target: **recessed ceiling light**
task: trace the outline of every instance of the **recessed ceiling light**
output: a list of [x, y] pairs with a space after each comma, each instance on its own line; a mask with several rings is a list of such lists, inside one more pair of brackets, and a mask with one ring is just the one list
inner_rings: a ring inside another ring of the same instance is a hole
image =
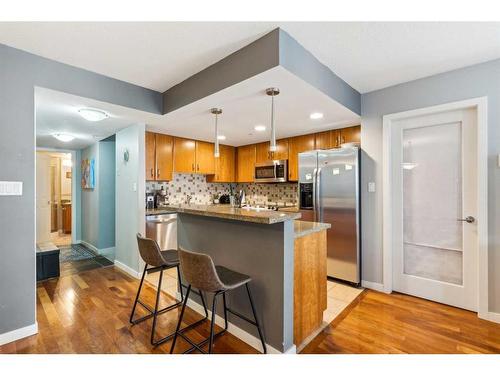
[[310, 114], [310, 119], [316, 120], [314, 119], [319, 119], [323, 118], [323, 113], [318, 112], [314, 112]]
[[86, 120], [94, 122], [101, 121], [109, 117], [109, 115], [105, 112], [100, 110], [88, 108], [83, 108], [78, 110], [79, 114]]
[[220, 140], [225, 140], [226, 138], [227, 137], [223, 135], [219, 135], [216, 137]]
[[254, 130], [261, 132], [266, 130], [266, 127], [263, 125], [256, 125], [254, 128]]
[[64, 142], [68, 142], [72, 141], [75, 137], [71, 135], [67, 134], [53, 134], [53, 138], [54, 137], [60, 141]]

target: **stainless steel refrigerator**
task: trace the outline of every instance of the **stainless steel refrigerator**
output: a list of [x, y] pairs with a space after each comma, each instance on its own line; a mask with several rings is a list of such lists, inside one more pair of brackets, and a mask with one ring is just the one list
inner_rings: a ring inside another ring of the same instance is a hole
[[355, 147], [327, 150], [319, 150], [301, 153], [299, 155], [299, 202], [303, 220], [331, 223], [331, 228], [327, 230], [327, 276], [343, 280], [359, 285], [361, 281], [360, 258], [360, 199], [359, 195], [360, 173], [360, 149]]

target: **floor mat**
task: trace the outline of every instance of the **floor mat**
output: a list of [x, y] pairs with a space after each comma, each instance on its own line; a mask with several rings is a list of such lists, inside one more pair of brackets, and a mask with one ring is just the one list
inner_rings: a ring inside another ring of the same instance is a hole
[[82, 244], [75, 244], [68, 246], [60, 247], [60, 263], [79, 260], [90, 259], [95, 258], [96, 254]]

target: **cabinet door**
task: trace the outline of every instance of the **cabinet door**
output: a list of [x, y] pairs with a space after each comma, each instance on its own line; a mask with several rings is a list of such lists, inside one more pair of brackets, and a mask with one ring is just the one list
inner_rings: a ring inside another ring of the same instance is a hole
[[183, 173], [195, 173], [196, 155], [196, 141], [182, 138], [174, 138], [174, 172]]
[[155, 133], [147, 132], [145, 134], [145, 147], [146, 153], [145, 158], [146, 176], [146, 180], [155, 180], [156, 176], [155, 152]]
[[207, 176], [207, 182], [235, 182], [236, 178], [235, 173], [236, 151], [235, 147], [224, 145], [220, 145], [220, 157], [215, 159], [215, 174]]
[[315, 149], [319, 149], [324, 150], [336, 148], [340, 147], [340, 130], [336, 129], [335, 130], [331, 130], [318, 133], [315, 134]]
[[360, 127], [359, 125], [357, 126], [340, 129], [340, 140], [341, 144], [355, 142], [360, 142]]
[[169, 135], [161, 134], [156, 134], [156, 180], [163, 181], [169, 181], [172, 179], [173, 161], [173, 137]]
[[196, 141], [196, 173], [204, 174], [208, 174], [210, 175], [215, 173], [215, 165], [214, 148], [214, 144], [208, 142]]
[[263, 142], [255, 145], [256, 147], [256, 158], [255, 163], [264, 163], [274, 160], [272, 159], [272, 155], [273, 153], [269, 150], [270, 144], [270, 142]]
[[298, 154], [302, 152], [313, 150], [315, 147], [315, 136], [316, 135], [312, 134], [290, 138], [289, 139], [289, 156], [288, 160], [289, 180], [292, 181], [298, 181]]
[[247, 146], [241, 146], [237, 148], [237, 182], [254, 182], [254, 172], [256, 157], [256, 145], [249, 145]]
[[287, 160], [289, 156], [289, 143], [288, 139], [280, 139], [282, 140], [277, 140], [277, 151], [273, 152], [273, 160]]

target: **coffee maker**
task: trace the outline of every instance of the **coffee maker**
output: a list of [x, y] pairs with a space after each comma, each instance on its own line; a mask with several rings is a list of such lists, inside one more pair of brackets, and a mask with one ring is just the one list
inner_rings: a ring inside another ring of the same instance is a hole
[[156, 208], [156, 204], [155, 193], [153, 192], [147, 191], [146, 194], [146, 209], [152, 209]]
[[155, 208], [158, 208], [167, 206], [169, 202], [168, 201], [168, 197], [166, 193], [166, 191], [162, 185], [161, 188], [161, 189], [156, 191], [155, 198], [155, 204], [156, 202]]

